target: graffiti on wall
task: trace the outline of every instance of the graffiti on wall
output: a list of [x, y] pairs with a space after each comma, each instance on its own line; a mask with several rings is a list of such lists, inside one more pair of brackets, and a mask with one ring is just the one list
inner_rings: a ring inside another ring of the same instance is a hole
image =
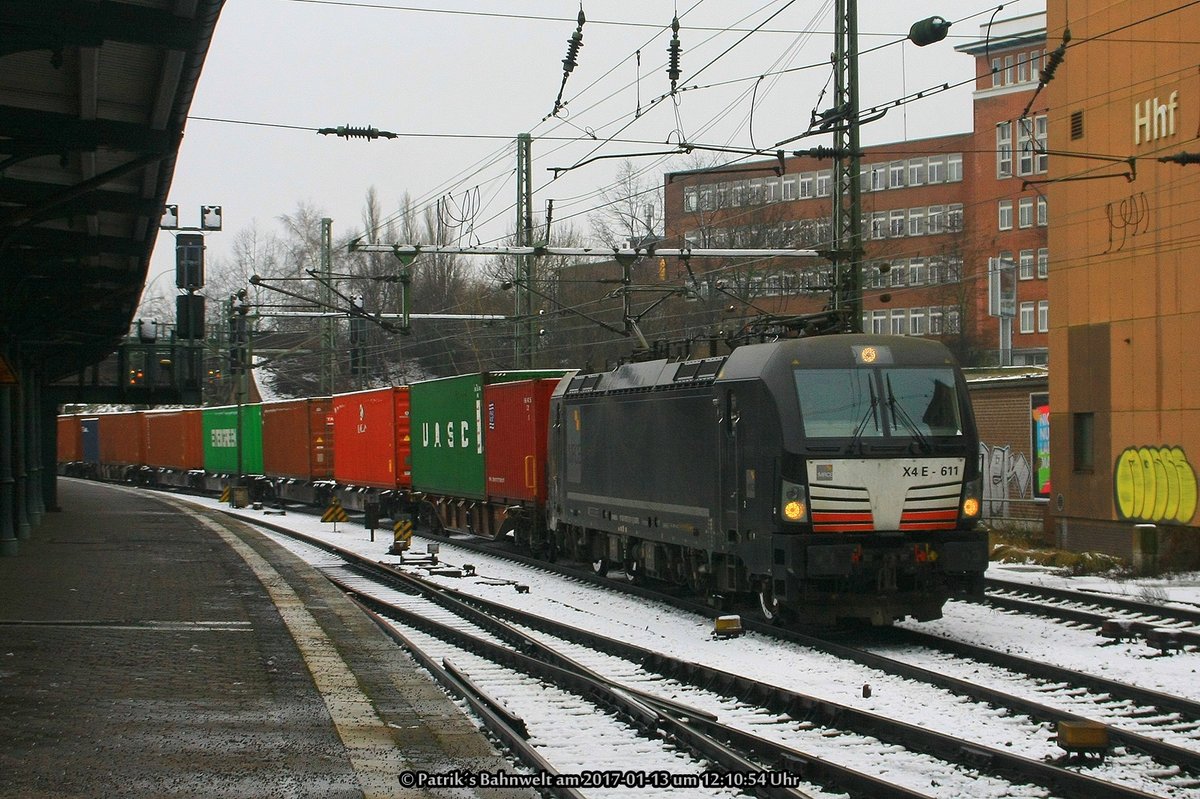
[[1171, 522], [1188, 523], [1195, 514], [1197, 507], [1197, 479], [1193, 468], [1181, 447], [1143, 447], [1127, 447], [1118, 457], [1114, 471], [1114, 489], [1116, 510], [1121, 519], [1151, 522]]
[[1009, 517], [1009, 500], [1032, 498], [1033, 469], [1026, 455], [1020, 451], [1014, 451], [1011, 445], [993, 446], [981, 442], [979, 451], [980, 469], [984, 479], [983, 492], [983, 517]]
[[1033, 493], [1036, 498], [1048, 499], [1051, 491], [1050, 472], [1050, 439], [1049, 424], [1050, 420], [1049, 397], [1047, 393], [1030, 394], [1031, 426], [1031, 450], [1035, 463], [1034, 472]]

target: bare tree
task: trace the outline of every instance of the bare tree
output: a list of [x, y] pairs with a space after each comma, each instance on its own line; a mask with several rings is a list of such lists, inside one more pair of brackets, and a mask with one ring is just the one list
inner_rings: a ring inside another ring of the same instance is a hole
[[613, 185], [601, 192], [602, 207], [589, 217], [593, 236], [604, 245], [612, 247], [625, 247], [656, 241], [661, 237], [663, 218], [663, 202], [661, 182], [655, 175], [646, 178], [646, 172], [637, 170], [632, 160], [626, 159], [619, 164]]

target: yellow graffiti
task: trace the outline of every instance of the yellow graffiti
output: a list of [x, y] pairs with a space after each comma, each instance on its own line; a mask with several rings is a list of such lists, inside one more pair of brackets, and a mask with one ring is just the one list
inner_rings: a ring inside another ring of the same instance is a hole
[[1167, 521], [1189, 522], [1196, 512], [1198, 495], [1196, 475], [1181, 447], [1141, 447], [1125, 449], [1118, 457], [1114, 476], [1117, 508], [1122, 518], [1157, 522]]

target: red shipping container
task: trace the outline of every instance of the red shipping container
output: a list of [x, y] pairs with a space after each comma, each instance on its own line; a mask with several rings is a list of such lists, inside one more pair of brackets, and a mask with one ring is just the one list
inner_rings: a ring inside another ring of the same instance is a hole
[[83, 457], [82, 444], [82, 435], [79, 416], [73, 415], [66, 415], [57, 417], [57, 463], [64, 463], [81, 462]]
[[485, 472], [488, 497], [495, 502], [542, 502], [546, 495], [546, 460], [550, 399], [560, 379], [540, 379], [505, 383], [486, 384], [483, 390]]
[[309, 481], [333, 478], [333, 431], [332, 398], [322, 397], [265, 403], [262, 407], [263, 468], [266, 475]]
[[382, 388], [333, 396], [334, 440], [334, 478], [340, 484], [390, 489], [411, 486], [411, 476], [409, 439], [408, 386]]
[[146, 460], [146, 443], [144, 414], [139, 412], [124, 412], [126, 413], [105, 414], [98, 416], [100, 462], [104, 464], [117, 465], [143, 465]]
[[154, 411], [145, 413], [146, 465], [183, 472], [204, 469], [204, 458], [202, 434], [202, 412], [199, 408], [167, 411]]

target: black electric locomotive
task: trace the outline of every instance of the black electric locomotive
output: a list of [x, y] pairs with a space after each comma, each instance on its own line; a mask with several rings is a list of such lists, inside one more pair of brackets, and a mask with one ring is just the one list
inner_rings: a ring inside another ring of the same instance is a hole
[[562, 380], [551, 402], [546, 544], [593, 563], [598, 572], [621, 567], [630, 578], [645, 577], [687, 586], [719, 603], [739, 595], [756, 596], [765, 616], [825, 623], [858, 618], [882, 625], [910, 615], [919, 620], [938, 618], [945, 600], [955, 592], [980, 592], [987, 563], [986, 533], [979, 527], [981, 480], [978, 437], [963, 377], [949, 351], [939, 343], [915, 338], [848, 334], [794, 339], [740, 347], [728, 356], [683, 362], [658, 361], [629, 364], [604, 374], [577, 374]]

